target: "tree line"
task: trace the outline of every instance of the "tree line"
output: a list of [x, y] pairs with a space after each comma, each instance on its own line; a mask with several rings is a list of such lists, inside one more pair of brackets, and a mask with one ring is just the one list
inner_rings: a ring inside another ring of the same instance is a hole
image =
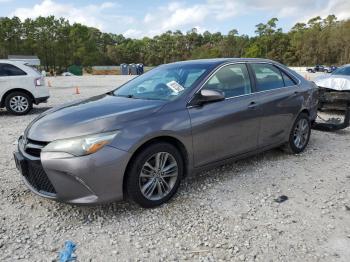
[[138, 39], [125, 38], [122, 34], [105, 33], [95, 28], [86, 26], [78, 23], [70, 24], [68, 20], [52, 16], [26, 20], [22, 21], [17, 17], [10, 18], [6, 17], [0, 18], [0, 58], [7, 58], [7, 55], [38, 55], [44, 68], [48, 69], [64, 70], [71, 64], [81, 65], [86, 67], [96, 65], [114, 65], [124, 63], [141, 63], [151, 66], [182, 60], [205, 58], [228, 57], [256, 57], [272, 59], [291, 66], [304, 66], [318, 64], [337, 65], [350, 63], [350, 20], [338, 20], [334, 15], [330, 15], [324, 19], [315, 16], [306, 23], [296, 23], [288, 33], [277, 27], [278, 18], [273, 18], [266, 22], [257, 24], [254, 36], [240, 35], [236, 29], [232, 29], [227, 35], [217, 32], [213, 33], [209, 32], [199, 33], [195, 28], [185, 33], [178, 31], [168, 31], [160, 35]]

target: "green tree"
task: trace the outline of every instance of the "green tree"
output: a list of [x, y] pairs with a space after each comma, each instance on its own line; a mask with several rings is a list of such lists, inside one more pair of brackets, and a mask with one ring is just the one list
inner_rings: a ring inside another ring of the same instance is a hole
[[152, 38], [134, 39], [126, 38], [120, 34], [105, 33], [95, 28], [86, 26], [78, 23], [70, 24], [66, 19], [51, 16], [21, 21], [18, 17], [7, 18], [9, 17], [0, 18], [0, 58], [6, 58], [9, 54], [38, 55], [45, 69], [66, 70], [68, 66], [74, 64], [86, 66], [141, 62], [147, 65], [157, 65], [182, 60], [197, 58], [230, 57], [263, 57], [273, 59], [290, 65], [333, 64], [342, 64], [350, 62], [350, 20], [339, 20], [332, 14], [323, 19], [319, 16], [312, 18], [306, 23], [296, 23], [289, 32], [284, 32], [278, 26], [278, 18], [273, 18], [264, 23], [256, 24], [255, 36], [240, 35], [237, 29], [231, 29], [226, 36], [220, 32], [211, 32], [207, 31], [201, 34], [195, 27], [185, 33], [178, 30], [165, 32]]

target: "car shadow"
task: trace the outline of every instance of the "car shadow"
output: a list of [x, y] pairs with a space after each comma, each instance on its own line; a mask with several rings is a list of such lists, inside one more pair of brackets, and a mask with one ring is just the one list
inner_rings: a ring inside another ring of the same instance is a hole
[[[40, 114], [52, 108], [53, 107], [36, 107], [38, 108], [34, 108], [27, 114], [22, 116], [35, 115]], [[3, 116], [8, 116], [19, 117], [17, 116], [12, 114], [5, 109], [1, 109], [0, 112], [0, 117]]]
[[334, 132], [335, 134], [343, 136], [348, 136], [350, 132], [350, 128], [345, 128], [347, 129], [338, 130]]

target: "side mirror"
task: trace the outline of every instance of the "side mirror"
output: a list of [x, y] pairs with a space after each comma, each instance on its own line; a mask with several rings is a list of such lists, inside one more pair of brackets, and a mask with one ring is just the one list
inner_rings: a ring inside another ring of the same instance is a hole
[[199, 93], [196, 94], [194, 98], [191, 102], [190, 105], [194, 106], [195, 105], [202, 105], [208, 103], [222, 101], [226, 98], [224, 96], [221, 92], [213, 90], [206, 89], [202, 89]]

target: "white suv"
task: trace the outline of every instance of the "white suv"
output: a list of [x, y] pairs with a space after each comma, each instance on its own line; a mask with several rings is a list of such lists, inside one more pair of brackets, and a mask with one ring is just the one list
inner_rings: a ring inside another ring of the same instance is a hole
[[16, 115], [23, 115], [29, 112], [32, 108], [33, 104], [37, 104], [48, 101], [49, 96], [49, 91], [45, 84], [43, 76], [34, 68], [23, 63], [24, 62], [5, 60], [0, 60], [0, 108], [6, 107], [9, 112]]

